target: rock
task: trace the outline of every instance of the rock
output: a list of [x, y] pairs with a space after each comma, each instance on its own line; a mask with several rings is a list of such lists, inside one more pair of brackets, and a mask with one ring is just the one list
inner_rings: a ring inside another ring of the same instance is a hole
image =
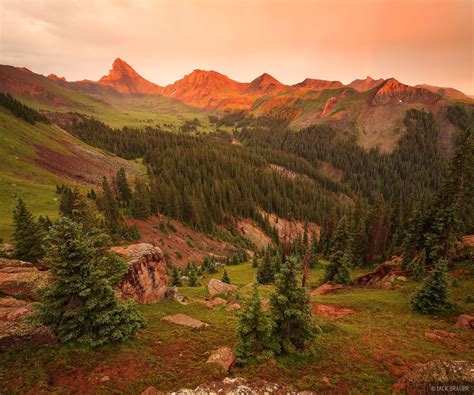
[[171, 323], [173, 323], [178, 325], [187, 326], [196, 329], [204, 329], [206, 328], [210, 325], [186, 315], [182, 314], [175, 314], [177, 315], [167, 316], [162, 319], [164, 320]]
[[425, 335], [426, 338], [430, 341], [434, 343], [438, 342], [441, 338], [440, 336], [434, 333], [428, 332], [426, 332]]
[[31, 305], [24, 301], [9, 297], [4, 298], [0, 298], [0, 321], [19, 321], [22, 317], [26, 315], [32, 311]]
[[147, 243], [139, 243], [124, 247], [113, 247], [112, 250], [125, 258], [129, 266], [129, 270], [119, 287], [120, 292], [123, 299], [132, 299], [141, 304], [153, 303], [164, 298], [167, 290], [167, 284], [169, 280], [162, 252], [159, 248]]
[[11, 296], [34, 299], [39, 288], [43, 287], [47, 284], [49, 277], [47, 271], [40, 271], [33, 263], [16, 260], [11, 260], [3, 258], [0, 258], [0, 292]]
[[100, 379], [101, 382], [105, 382], [110, 381], [110, 377], [108, 376], [102, 376]]
[[163, 392], [159, 391], [156, 387], [152, 386], [148, 386], [144, 391], [142, 391], [140, 395], [160, 395], [164, 394]]
[[266, 298], [263, 300], [262, 307], [264, 311], [269, 311], [270, 307], [270, 302], [269, 298]]
[[238, 303], [232, 303], [224, 308], [225, 311], [236, 311], [241, 309], [241, 305]]
[[208, 292], [210, 297], [212, 297], [219, 294], [226, 295], [227, 295], [236, 291], [237, 290], [237, 286], [232, 284], [228, 284], [221, 281], [217, 279], [211, 279], [208, 284]]
[[474, 316], [468, 315], [460, 315], [457, 320], [456, 325], [457, 326], [464, 329], [474, 329]]
[[397, 279], [399, 281], [405, 282], [408, 281], [407, 277], [403, 276], [398, 276]]
[[474, 382], [474, 363], [469, 361], [433, 361], [419, 365], [412, 371], [401, 378], [393, 387], [393, 391], [404, 391], [409, 394], [423, 394], [446, 393], [449, 391], [437, 390], [436, 387], [449, 386], [455, 386], [459, 388], [458, 391], [453, 391], [450, 393], [472, 393], [470, 390]]
[[23, 322], [14, 322], [0, 321], [0, 351], [21, 349], [27, 347], [33, 347], [48, 346], [57, 344], [57, 338], [49, 328], [43, 327], [36, 327]]
[[206, 307], [210, 309], [212, 309], [215, 307], [219, 305], [226, 304], [227, 302], [225, 299], [218, 297], [214, 299], [212, 299], [206, 302]]
[[338, 289], [344, 288], [344, 286], [340, 284], [334, 284], [326, 283], [322, 285], [311, 291], [310, 296], [324, 295], [332, 292]]
[[314, 306], [314, 310], [315, 314], [321, 317], [339, 318], [350, 314], [354, 313], [354, 310], [347, 308], [340, 308], [335, 306], [323, 304], [315, 304]]
[[[392, 282], [399, 276], [403, 273], [401, 266], [404, 260], [400, 257], [395, 256], [389, 261], [383, 263], [376, 267], [373, 271], [360, 276], [353, 280], [355, 283], [361, 285], [372, 286], [380, 288], [385, 281]], [[383, 285], [384, 289], [389, 289], [387, 285]]]
[[449, 332], [445, 330], [438, 329], [434, 329], [436, 330], [433, 330], [433, 333], [438, 336], [448, 338], [452, 338], [456, 336], [456, 334], [454, 333]]
[[177, 287], [173, 285], [173, 287], [167, 289], [165, 296], [167, 299], [171, 299], [174, 300], [183, 305], [185, 305], [189, 304], [189, 300], [188, 299], [184, 294], [180, 293]]
[[223, 367], [225, 371], [230, 371], [231, 367], [235, 362], [235, 357], [234, 353], [231, 348], [227, 347], [221, 347], [213, 352], [209, 358], [208, 357], [207, 363], [214, 363], [219, 365]]

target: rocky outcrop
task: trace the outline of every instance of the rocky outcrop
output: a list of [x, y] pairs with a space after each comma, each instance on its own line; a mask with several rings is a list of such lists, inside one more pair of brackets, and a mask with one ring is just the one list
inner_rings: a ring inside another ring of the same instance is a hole
[[[240, 377], [233, 378], [227, 377], [220, 381], [200, 385], [194, 389], [180, 389], [174, 394], [191, 395], [217, 394], [236, 395], [259, 394], [298, 394], [294, 390], [287, 386], [275, 383], [259, 380], [253, 382], [249, 382], [245, 379]], [[152, 386], [150, 386], [143, 391], [140, 395], [160, 395], [164, 393]], [[308, 391], [306, 394], [310, 394]]]
[[20, 321], [22, 317], [28, 314], [32, 311], [32, 305], [27, 302], [23, 300], [16, 299], [11, 297], [4, 298], [0, 298], [0, 321]]
[[210, 297], [213, 297], [218, 294], [225, 295], [231, 294], [237, 290], [237, 286], [232, 284], [228, 284], [221, 281], [217, 279], [211, 279], [208, 284], [208, 292]]
[[113, 247], [112, 250], [125, 258], [129, 266], [129, 270], [119, 287], [120, 293], [124, 299], [132, 299], [141, 304], [149, 303], [153, 303], [164, 298], [166, 294], [169, 278], [164, 260], [163, 255], [160, 249], [150, 244], [144, 243], [140, 243], [124, 247]]
[[327, 318], [337, 318], [335, 319], [354, 313], [354, 310], [348, 308], [344, 308], [331, 305], [321, 304], [315, 304], [314, 307], [314, 312], [316, 316]]
[[210, 325], [186, 315], [182, 314], [174, 314], [176, 315], [166, 316], [162, 320], [178, 325], [190, 327], [194, 329], [204, 329], [206, 328]]
[[460, 315], [457, 320], [456, 325], [457, 326], [464, 329], [474, 329], [474, 316], [468, 315]]
[[0, 258], [0, 291], [1, 293], [17, 297], [32, 299], [35, 297], [38, 289], [45, 286], [49, 278], [47, 271], [40, 270], [32, 263], [23, 261]]
[[174, 286], [167, 289], [165, 296], [168, 299], [174, 300], [183, 305], [185, 305], [189, 304], [189, 300], [184, 294], [180, 293], [177, 287], [175, 286]]
[[[394, 391], [404, 391], [410, 395], [414, 394], [457, 393], [472, 393], [472, 388], [474, 381], [474, 362], [464, 361], [431, 361], [420, 365], [411, 372], [401, 378], [393, 387]], [[456, 386], [458, 390], [447, 391], [447, 387]]]
[[235, 355], [230, 347], [222, 347], [212, 352], [206, 363], [213, 363], [219, 365], [224, 368], [225, 371], [229, 372], [235, 362]]
[[354, 281], [355, 284], [370, 286], [383, 289], [392, 289], [401, 288], [402, 286], [396, 283], [397, 279], [401, 279], [398, 281], [406, 281], [406, 278], [402, 275], [407, 273], [400, 268], [404, 260], [400, 257], [394, 257], [389, 261], [385, 262], [376, 267], [373, 271], [357, 277]]
[[321, 111], [321, 112], [320, 116], [323, 117], [333, 111], [334, 106], [337, 104], [337, 99], [334, 97], [330, 97], [325, 103]]

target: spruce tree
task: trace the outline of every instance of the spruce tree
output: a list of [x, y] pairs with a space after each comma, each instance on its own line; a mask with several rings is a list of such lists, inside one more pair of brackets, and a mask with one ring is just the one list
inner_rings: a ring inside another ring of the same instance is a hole
[[274, 282], [275, 276], [275, 272], [269, 250], [267, 249], [263, 258], [258, 268], [256, 277], [259, 284], [270, 284]]
[[426, 254], [424, 248], [421, 253], [418, 255], [409, 263], [407, 268], [412, 271], [412, 279], [416, 281], [420, 281], [422, 278], [425, 271], [426, 265]]
[[231, 281], [226, 270], [224, 270], [223, 275], [221, 281], [225, 283], [230, 284], [231, 282]]
[[92, 346], [98, 346], [108, 342], [125, 340], [144, 325], [144, 320], [135, 308], [134, 304], [121, 302], [117, 297], [113, 288], [119, 283], [128, 269], [126, 262], [120, 257], [109, 250], [109, 237], [97, 230], [93, 232], [86, 232], [82, 226], [63, 216], [51, 229], [48, 237], [49, 243], [46, 258], [50, 269], [51, 281], [46, 288], [42, 289], [40, 301], [37, 307], [36, 316], [42, 323], [53, 328], [61, 342], [75, 341]]
[[258, 260], [256, 255], [255, 253], [252, 259], [252, 268], [258, 268]]
[[123, 205], [127, 207], [130, 205], [132, 198], [132, 192], [127, 180], [126, 175], [124, 168], [120, 168], [117, 173], [115, 179], [116, 186], [118, 191], [119, 198]]
[[178, 268], [176, 267], [178, 266], [173, 265], [171, 268], [171, 274], [170, 283], [172, 286], [181, 287], [182, 285], [182, 283], [180, 273]]
[[103, 198], [103, 205], [105, 221], [108, 231], [111, 236], [114, 240], [118, 240], [120, 238], [121, 226], [122, 219], [121, 218], [118, 205], [116, 198], [111, 189], [106, 177], [104, 177], [102, 182]]
[[237, 328], [237, 343], [235, 353], [237, 362], [242, 365], [249, 361], [250, 359], [257, 358], [263, 354], [269, 357], [274, 353], [279, 352], [277, 339], [273, 335], [273, 324], [271, 320], [263, 309], [262, 300], [255, 282], [252, 297], [245, 306], [240, 316]]
[[346, 216], [343, 216], [339, 222], [333, 239], [331, 245], [332, 245], [331, 254], [329, 258], [330, 261], [326, 267], [324, 281], [329, 282], [334, 281], [337, 274], [341, 267], [341, 262], [345, 252], [348, 247], [348, 240], [349, 236], [348, 225], [348, 220]]
[[21, 260], [32, 262], [38, 262], [44, 255], [43, 246], [42, 246], [44, 234], [42, 227], [38, 224], [22, 199], [19, 198], [16, 206], [13, 211], [13, 223], [14, 229], [13, 234], [13, 238], [15, 242], [15, 257]]
[[351, 250], [347, 250], [340, 259], [338, 263], [337, 271], [333, 279], [334, 282], [338, 284], [348, 284], [352, 282], [351, 277], [352, 255], [350, 251]]
[[151, 213], [150, 196], [148, 188], [140, 178], [137, 178], [135, 182], [135, 189], [133, 195], [131, 204], [131, 208], [132, 214], [134, 218], [146, 220]]
[[188, 286], [192, 287], [196, 287], [200, 285], [197, 276], [197, 270], [196, 268], [191, 266], [188, 270]]
[[446, 270], [447, 272], [447, 260], [441, 259], [436, 264], [425, 283], [415, 293], [410, 300], [412, 309], [416, 312], [423, 314], [433, 314], [448, 310], [454, 306], [449, 300], [448, 296], [449, 288]]
[[291, 353], [297, 351], [303, 351], [313, 345], [317, 329], [313, 321], [311, 313], [309, 299], [305, 288], [299, 286], [297, 277], [299, 264], [294, 257], [290, 257], [283, 265], [279, 274], [276, 274], [275, 293], [271, 295], [270, 302], [270, 311], [272, 319], [274, 323], [274, 334], [283, 353]]

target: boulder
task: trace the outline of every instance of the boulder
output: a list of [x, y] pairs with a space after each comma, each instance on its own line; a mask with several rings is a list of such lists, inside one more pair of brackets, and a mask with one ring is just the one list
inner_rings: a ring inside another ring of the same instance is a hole
[[175, 286], [174, 286], [167, 289], [165, 296], [168, 299], [174, 300], [183, 305], [185, 305], [189, 304], [189, 300], [188, 299], [184, 294], [180, 293], [177, 287]]
[[157, 388], [153, 386], [149, 386], [149, 387], [142, 391], [140, 395], [160, 395], [164, 394], [163, 392], [158, 390]]
[[310, 292], [310, 297], [312, 296], [323, 295], [334, 292], [335, 290], [339, 289], [344, 288], [344, 286], [340, 284], [336, 284], [326, 283], [316, 288], [316, 289]]
[[224, 304], [228, 303], [227, 302], [225, 299], [218, 297], [215, 298], [210, 300], [206, 302], [206, 307], [210, 309], [212, 309], [217, 306]]
[[230, 304], [223, 309], [226, 311], [236, 311], [241, 309], [242, 308], [240, 304], [235, 302]]
[[219, 294], [226, 295], [230, 294], [236, 291], [237, 290], [237, 286], [232, 284], [228, 284], [221, 281], [217, 279], [211, 279], [208, 284], [208, 292], [210, 297], [212, 297]]
[[129, 270], [118, 288], [123, 299], [132, 299], [141, 304], [153, 303], [164, 298], [167, 290], [167, 284], [169, 280], [162, 252], [159, 248], [147, 243], [140, 243], [122, 247], [113, 247], [112, 250], [125, 258], [129, 266]]
[[46, 327], [36, 327], [24, 322], [18, 322], [0, 321], [0, 351], [21, 349], [27, 347], [34, 347], [49, 346], [57, 344], [57, 339], [52, 330]]
[[234, 353], [232, 349], [228, 347], [222, 347], [211, 353], [211, 354], [206, 363], [214, 363], [219, 365], [223, 367], [225, 371], [229, 372], [235, 361], [235, 357]]
[[33, 263], [10, 259], [0, 258], [0, 292], [12, 296], [31, 299], [35, 298], [38, 289], [45, 286], [48, 281], [49, 276], [47, 272], [38, 269]]
[[186, 315], [182, 314], [174, 314], [176, 315], [166, 316], [162, 320], [179, 325], [190, 327], [194, 329], [204, 329], [206, 328], [210, 325]]
[[[474, 381], [474, 362], [466, 361], [432, 361], [427, 363], [419, 365], [412, 371], [401, 378], [393, 387], [394, 391], [403, 391], [409, 394], [426, 394], [445, 393], [450, 392], [446, 389], [451, 386], [455, 386], [459, 389], [450, 393], [472, 393], [472, 388]], [[446, 388], [443, 391], [442, 387]]]
[[456, 325], [457, 326], [461, 328], [468, 329], [474, 329], [474, 316], [468, 315], [460, 315], [458, 318]]
[[360, 285], [370, 286], [387, 290], [404, 288], [395, 282], [398, 280], [401, 281], [406, 281], [407, 279], [405, 275], [406, 271], [402, 270], [401, 266], [404, 260], [400, 257], [396, 256], [389, 261], [383, 263], [378, 266], [372, 271], [354, 279], [354, 283]]

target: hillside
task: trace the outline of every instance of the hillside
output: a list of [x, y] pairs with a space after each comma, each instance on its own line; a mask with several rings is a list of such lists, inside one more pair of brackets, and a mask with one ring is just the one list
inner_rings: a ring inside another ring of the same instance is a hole
[[48, 125], [38, 122], [32, 125], [14, 116], [11, 112], [0, 106], [0, 173], [0, 237], [10, 240], [11, 229], [11, 215], [13, 206], [18, 196], [22, 197], [36, 214], [48, 215], [53, 218], [57, 216], [58, 197], [56, 193], [56, 185], [65, 183], [86, 188], [99, 185], [103, 176], [112, 177], [121, 166], [133, 175], [141, 171], [140, 167], [133, 163], [111, 155], [83, 143], [55, 125]]

